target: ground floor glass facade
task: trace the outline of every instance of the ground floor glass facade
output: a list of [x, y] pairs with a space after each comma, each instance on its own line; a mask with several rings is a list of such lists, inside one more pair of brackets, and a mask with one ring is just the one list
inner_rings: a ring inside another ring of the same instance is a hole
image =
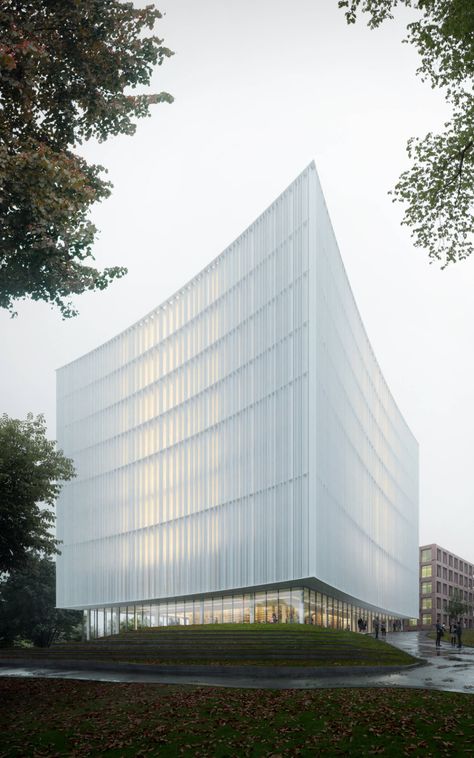
[[304, 587], [294, 587], [237, 594], [217, 595], [210, 597], [123, 605], [97, 608], [84, 611], [85, 632], [88, 639], [116, 634], [122, 631], [165, 626], [232, 623], [302, 623], [335, 629], [357, 631], [359, 617], [367, 622], [367, 630], [372, 632], [375, 615], [387, 623], [387, 629], [391, 629], [394, 617], [383, 612], [376, 612]]

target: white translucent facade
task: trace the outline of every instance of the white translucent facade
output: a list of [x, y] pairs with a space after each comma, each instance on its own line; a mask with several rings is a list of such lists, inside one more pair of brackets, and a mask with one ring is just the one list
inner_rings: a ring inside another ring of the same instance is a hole
[[[245, 594], [302, 587], [356, 606], [397, 616], [416, 617], [418, 564], [418, 447], [382, 376], [359, 315], [339, 253], [313, 163], [232, 245], [173, 297], [122, 334], [58, 371], [58, 444], [76, 464], [77, 478], [65, 486], [58, 504], [58, 536], [63, 542], [58, 560], [57, 603], [59, 607], [98, 609], [187, 602], [195, 609], [208, 597], [245, 598]], [[203, 610], [191, 618], [203, 621]]]

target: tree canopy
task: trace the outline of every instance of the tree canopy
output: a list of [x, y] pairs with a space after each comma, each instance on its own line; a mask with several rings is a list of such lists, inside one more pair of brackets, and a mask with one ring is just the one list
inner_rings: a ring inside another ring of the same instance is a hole
[[58, 639], [80, 638], [82, 615], [80, 611], [63, 610], [55, 608], [56, 592], [55, 582], [56, 570], [55, 563], [49, 558], [33, 553], [28, 556], [24, 565], [16, 569], [0, 580], [0, 645], [8, 646], [19, 640], [29, 641], [40, 647], [48, 647]]
[[462, 591], [457, 588], [454, 588], [454, 592], [448, 603], [447, 602], [446, 610], [450, 618], [458, 619], [468, 613], [470, 609], [470, 607], [468, 603], [464, 601]]
[[152, 104], [174, 100], [169, 94], [131, 94], [131, 89], [149, 84], [154, 66], [162, 64], [172, 53], [152, 31], [162, 15], [152, 4], [137, 10], [130, 1], [109, 0], [6, 0], [0, 4], [0, 306], [13, 312], [16, 300], [27, 297], [49, 302], [59, 307], [65, 318], [76, 314], [68, 299], [71, 295], [107, 287], [110, 282], [126, 273], [124, 267], [111, 267], [99, 272], [91, 263], [96, 228], [87, 218], [91, 205], [109, 196], [111, 184], [103, 178], [103, 167], [91, 165], [72, 151], [76, 145], [93, 137], [103, 142], [110, 135], [135, 133], [136, 119], [149, 115]]
[[70, 480], [75, 474], [72, 461], [55, 448], [55, 443], [47, 439], [44, 417], [29, 415], [25, 421], [10, 418], [4, 414], [0, 420], [0, 572], [9, 572], [24, 565], [32, 551], [39, 551], [47, 555], [56, 554], [58, 543], [50, 531], [55, 519], [52, 509], [64, 481]]
[[368, 27], [375, 28], [388, 19], [392, 19], [395, 7], [403, 5], [414, 9], [414, 20], [408, 24], [406, 41], [416, 47], [421, 61], [417, 73], [434, 88], [441, 88], [452, 107], [452, 117], [438, 134], [430, 132], [422, 138], [412, 138], [406, 147], [413, 165], [402, 173], [394, 190], [394, 200], [406, 205], [402, 223], [411, 228], [414, 244], [426, 250], [430, 259], [440, 261], [443, 269], [447, 264], [467, 258], [474, 250], [474, 96], [472, 84], [474, 72], [474, 3], [470, 0], [338, 0], [338, 6], [344, 9], [348, 23], [355, 23], [359, 13], [368, 14]]

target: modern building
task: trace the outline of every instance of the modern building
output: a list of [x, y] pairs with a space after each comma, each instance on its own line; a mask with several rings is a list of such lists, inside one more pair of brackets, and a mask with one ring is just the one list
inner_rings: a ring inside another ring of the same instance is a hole
[[124, 626], [187, 623], [293, 621], [356, 629], [358, 618], [415, 616], [418, 605], [418, 447], [385, 382], [364, 329], [337, 246], [314, 164], [310, 165], [239, 238], [171, 298], [118, 336], [57, 372], [58, 441], [65, 454], [74, 459], [78, 477], [64, 487], [58, 505], [58, 537], [63, 541], [58, 561], [57, 606], [85, 610], [91, 635], [113, 632]]
[[435, 543], [419, 547], [419, 614], [417, 619], [412, 619], [409, 627], [425, 630], [432, 629], [438, 618], [448, 627], [450, 619], [447, 609], [448, 602], [456, 596], [469, 606], [469, 610], [463, 618], [464, 627], [470, 629], [474, 628], [473, 593], [474, 565]]

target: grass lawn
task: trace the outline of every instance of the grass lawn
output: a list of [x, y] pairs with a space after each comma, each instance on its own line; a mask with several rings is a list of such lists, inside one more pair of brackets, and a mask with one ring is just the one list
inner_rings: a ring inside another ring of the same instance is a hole
[[103, 756], [109, 758], [134, 758], [138, 756], [208, 756], [223, 758], [227, 756], [286, 756], [347, 755], [354, 756], [380, 754], [388, 756], [474, 756], [473, 695], [420, 690], [372, 689], [306, 690], [252, 690], [134, 684], [122, 684], [44, 679], [0, 678], [0, 757], [5, 758], [23, 758], [27, 756]]
[[412, 663], [416, 660], [406, 653], [382, 641], [367, 635], [350, 632], [330, 630], [307, 625], [247, 624], [240, 625], [232, 624], [189, 627], [169, 627], [127, 632], [93, 641], [82, 643], [66, 643], [55, 645], [51, 649], [28, 648], [10, 648], [0, 649], [0, 658], [33, 659], [122, 662], [153, 664], [259, 665], [274, 666], [358, 666], [389, 665], [402, 666]]
[[[462, 645], [468, 647], [474, 647], [474, 630], [463, 630], [462, 637]], [[444, 643], [450, 644], [451, 636], [448, 629], [445, 633], [441, 641]], [[436, 639], [436, 634], [434, 631], [428, 633], [428, 637], [432, 639]]]

